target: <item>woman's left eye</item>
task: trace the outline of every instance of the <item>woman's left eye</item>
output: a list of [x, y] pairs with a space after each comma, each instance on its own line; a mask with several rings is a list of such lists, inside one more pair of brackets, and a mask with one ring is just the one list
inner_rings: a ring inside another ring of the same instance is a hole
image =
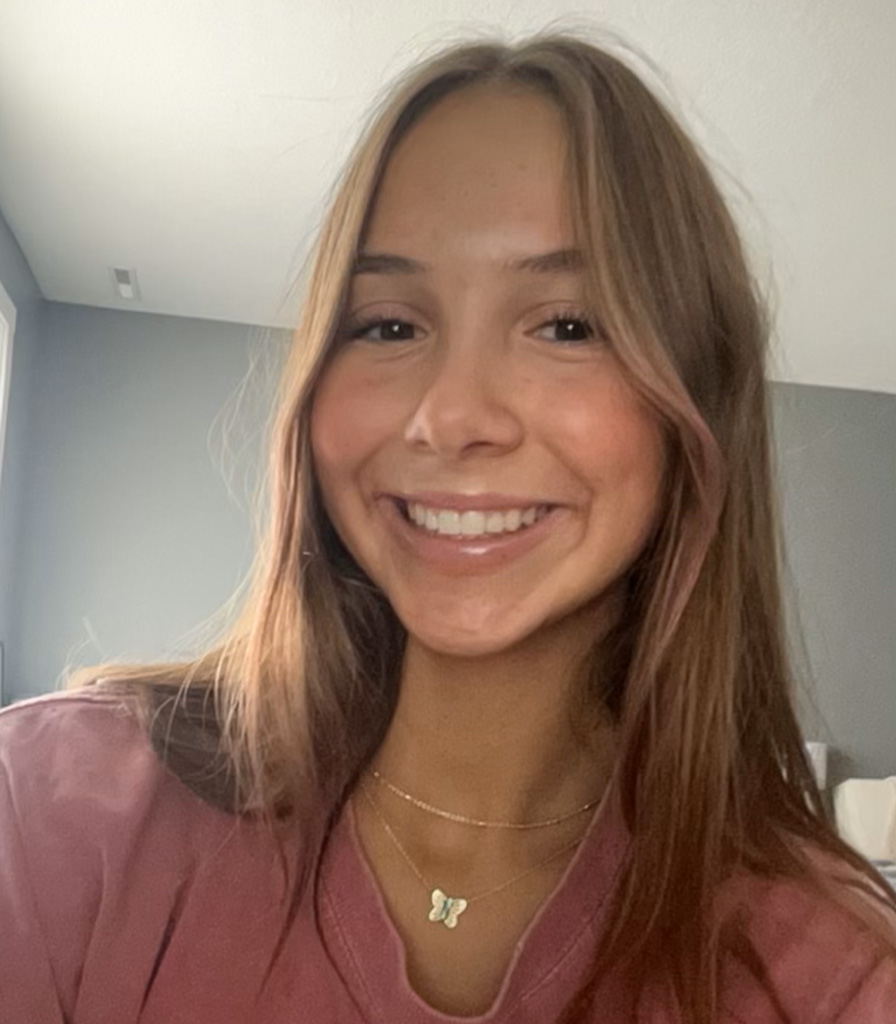
[[548, 331], [552, 332], [554, 336], [547, 339], [562, 344], [575, 344], [590, 340], [595, 337], [596, 331], [590, 322], [582, 317], [571, 315], [560, 315], [554, 317], [537, 328], [536, 334], [543, 336], [543, 332]]

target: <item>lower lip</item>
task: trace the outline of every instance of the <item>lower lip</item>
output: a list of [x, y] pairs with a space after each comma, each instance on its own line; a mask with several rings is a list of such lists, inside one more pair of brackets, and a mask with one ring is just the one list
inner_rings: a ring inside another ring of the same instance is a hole
[[502, 566], [524, 555], [540, 544], [556, 524], [556, 520], [563, 510], [557, 506], [546, 512], [533, 524], [515, 531], [496, 535], [483, 535], [466, 537], [462, 535], [446, 536], [424, 530], [408, 521], [392, 499], [382, 499], [381, 505], [386, 521], [398, 542], [416, 558], [440, 570], [457, 575], [489, 571]]

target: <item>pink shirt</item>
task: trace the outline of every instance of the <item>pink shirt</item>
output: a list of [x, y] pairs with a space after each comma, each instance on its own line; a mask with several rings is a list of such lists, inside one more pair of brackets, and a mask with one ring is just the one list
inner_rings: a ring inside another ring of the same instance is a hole
[[[235, 819], [203, 803], [161, 765], [130, 712], [112, 698], [83, 694], [53, 695], [18, 704], [0, 714], [0, 1021], [4, 1024], [227, 1024], [241, 1022], [276, 1024], [444, 1024], [455, 1019], [471, 1024], [550, 1024], [576, 988], [602, 930], [607, 903], [626, 853], [628, 835], [612, 802], [594, 825], [554, 892], [529, 925], [490, 1012], [477, 1018], [453, 1018], [429, 1008], [407, 984], [401, 944], [357, 841], [350, 812], [341, 816], [322, 865], [317, 901], [305, 899], [279, 958], [270, 966], [282, 919], [283, 876], [274, 843], [260, 827]], [[884, 957], [850, 918], [794, 885], [742, 880], [725, 902], [749, 906], [751, 936], [762, 956], [789, 1024], [894, 1024], [896, 1020], [896, 960]], [[732, 965], [725, 974], [722, 1024], [776, 1024], [783, 1020], [770, 996], [743, 970]], [[621, 1001], [616, 981], [607, 978], [596, 1005], [593, 1024], [672, 1024], [662, 1005], [633, 1014]]]

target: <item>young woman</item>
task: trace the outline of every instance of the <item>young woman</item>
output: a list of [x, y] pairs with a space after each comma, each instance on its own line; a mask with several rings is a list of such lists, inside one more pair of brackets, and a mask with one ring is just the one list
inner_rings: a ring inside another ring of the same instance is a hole
[[731, 218], [694, 145], [626, 63], [578, 39], [551, 35], [509, 47], [480, 43], [453, 48], [410, 72], [380, 109], [350, 161], [324, 225], [284, 387], [272, 467], [271, 523], [250, 602], [228, 641], [191, 665], [104, 669], [92, 686], [13, 707], [0, 719], [3, 819], [0, 853], [0, 1018], [9, 1024], [212, 1022], [507, 1022], [884, 1024], [896, 1018], [896, 918], [892, 893], [826, 822], [791, 706], [780, 603], [763, 362], [768, 330]]

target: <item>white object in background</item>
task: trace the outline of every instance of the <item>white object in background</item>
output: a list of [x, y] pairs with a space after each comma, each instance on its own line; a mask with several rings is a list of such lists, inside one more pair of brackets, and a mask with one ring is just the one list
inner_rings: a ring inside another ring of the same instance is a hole
[[825, 742], [807, 741], [805, 747], [815, 775], [818, 787], [823, 790], [826, 786], [827, 778], [827, 766], [828, 746]]
[[2, 474], [7, 413], [12, 368], [13, 338], [15, 330], [17, 311], [1, 282], [0, 285], [0, 477]]
[[883, 779], [849, 779], [834, 788], [834, 808], [838, 830], [842, 838], [870, 860], [896, 861], [896, 776]]

